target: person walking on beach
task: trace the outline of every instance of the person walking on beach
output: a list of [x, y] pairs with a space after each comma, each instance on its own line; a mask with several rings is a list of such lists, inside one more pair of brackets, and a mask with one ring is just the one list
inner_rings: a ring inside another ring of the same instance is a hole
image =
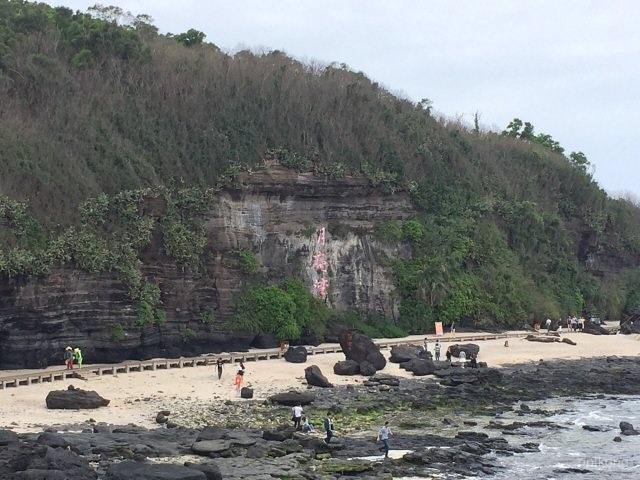
[[219, 357], [216, 362], [218, 379], [220, 381], [222, 376], [223, 370], [223, 362], [221, 358]]
[[329, 416], [329, 412], [327, 412], [327, 413], [323, 420], [323, 426], [325, 430], [326, 434], [325, 443], [330, 443], [331, 439], [333, 436], [333, 424]]
[[236, 392], [239, 397], [241, 393], [241, 387], [242, 387], [244, 371], [241, 369], [239, 369], [236, 375], [234, 380], [234, 384], [236, 388]]
[[292, 419], [296, 430], [300, 430], [301, 428], [301, 422], [303, 410], [302, 406], [298, 403], [297, 405], [293, 407], [293, 415]]
[[66, 369], [70, 370], [73, 369], [74, 356], [73, 351], [71, 346], [66, 346], [64, 357], [66, 365]]
[[379, 449], [379, 451], [383, 451], [385, 454], [385, 458], [388, 458], [389, 448], [388, 439], [389, 441], [389, 436], [393, 435], [389, 426], [389, 422], [385, 420], [384, 426], [379, 430], [376, 442], [382, 441], [383, 445]]
[[436, 340], [435, 347], [434, 345], [435, 359], [436, 361], [440, 361], [441, 344], [440, 344], [439, 340]]
[[78, 366], [80, 368], [82, 367], [83, 359], [83, 357], [82, 352], [80, 348], [76, 347], [73, 352], [75, 352], [73, 354], [75, 362]]
[[552, 322], [550, 318], [547, 318], [545, 324], [545, 325], [547, 329], [547, 333], [550, 333], [551, 324]]
[[423, 343], [423, 349], [426, 354], [428, 351], [428, 341], [427, 337], [425, 337]]
[[455, 323], [453, 320], [450, 327], [451, 336], [455, 336], [456, 331], [455, 328]]

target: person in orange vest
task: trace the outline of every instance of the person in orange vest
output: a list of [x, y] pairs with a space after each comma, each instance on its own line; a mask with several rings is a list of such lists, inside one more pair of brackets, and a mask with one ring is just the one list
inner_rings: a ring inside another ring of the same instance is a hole
[[238, 396], [240, 395], [241, 385], [242, 387], [243, 377], [244, 372], [241, 368], [237, 373], [234, 380], [234, 384], [236, 387], [236, 391]]

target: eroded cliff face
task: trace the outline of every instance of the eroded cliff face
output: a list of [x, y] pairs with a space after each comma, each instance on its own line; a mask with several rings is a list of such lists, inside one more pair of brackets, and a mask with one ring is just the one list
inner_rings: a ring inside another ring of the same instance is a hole
[[[233, 298], [246, 287], [249, 278], [235, 266], [234, 258], [238, 249], [251, 250], [259, 260], [261, 276], [272, 284], [289, 277], [299, 278], [310, 287], [317, 274], [312, 264], [318, 229], [326, 228], [325, 254], [329, 267], [329, 305], [338, 310], [355, 309], [374, 312], [392, 319], [398, 313], [389, 258], [410, 255], [405, 247], [385, 247], [372, 238], [374, 226], [390, 219], [403, 219], [413, 215], [409, 197], [403, 193], [389, 194], [369, 185], [367, 179], [353, 178], [331, 181], [277, 167], [240, 177], [238, 185], [219, 194], [205, 219], [208, 241], [204, 264], [200, 271], [187, 271], [164, 255], [158, 233], [143, 256], [143, 274], [159, 283], [167, 319], [166, 325], [146, 328], [136, 327], [136, 303], [129, 299], [126, 288], [114, 273], [94, 274], [72, 269], [58, 269], [44, 278], [24, 280], [0, 279], [0, 368], [39, 367], [61, 363], [65, 345], [82, 347], [86, 363], [118, 361], [129, 358], [171, 357], [209, 352], [239, 350], [247, 347], [253, 337], [232, 331]], [[205, 321], [206, 312], [213, 312], [213, 321]]]

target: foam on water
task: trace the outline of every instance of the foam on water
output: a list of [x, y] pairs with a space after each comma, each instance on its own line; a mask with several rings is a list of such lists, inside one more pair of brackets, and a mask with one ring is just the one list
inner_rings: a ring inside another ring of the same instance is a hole
[[[619, 425], [621, 421], [631, 422], [638, 429], [638, 417], [640, 410], [640, 399], [636, 397], [618, 397], [607, 399], [557, 399], [530, 403], [531, 407], [553, 411], [561, 409], [566, 411], [544, 418], [565, 428], [557, 430], [545, 429], [522, 429], [519, 435], [509, 435], [508, 439], [511, 444], [519, 444], [534, 441], [539, 442], [540, 453], [517, 454], [513, 456], [499, 458], [504, 469], [492, 478], [500, 479], [537, 480], [541, 479], [584, 480], [606, 479], [627, 480], [640, 478], [640, 436], [624, 436], [620, 435]], [[504, 414], [504, 420], [532, 421], [539, 420], [539, 416], [529, 415], [520, 418], [514, 414]], [[582, 428], [585, 425], [599, 427], [606, 431], [588, 431]], [[612, 442], [615, 436], [622, 436], [622, 442]]]

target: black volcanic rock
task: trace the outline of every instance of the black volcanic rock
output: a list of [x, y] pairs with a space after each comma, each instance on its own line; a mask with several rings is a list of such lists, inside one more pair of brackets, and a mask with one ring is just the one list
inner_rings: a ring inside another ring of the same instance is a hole
[[346, 360], [344, 361], [340, 361], [335, 364], [333, 368], [335, 374], [340, 375], [356, 375], [360, 373], [360, 367], [357, 361], [351, 360]]
[[323, 374], [318, 366], [314, 365], [305, 368], [305, 377], [309, 385], [311, 385], [326, 388], [333, 386]]
[[308, 354], [306, 348], [302, 346], [293, 346], [288, 348], [284, 355], [285, 360], [291, 363], [306, 363]]
[[384, 369], [387, 361], [381, 353], [379, 348], [369, 337], [362, 333], [354, 331], [343, 331], [340, 335], [340, 344], [343, 352], [347, 360], [353, 360], [360, 364], [365, 361], [370, 363], [378, 370]]
[[102, 397], [96, 391], [87, 391], [75, 388], [71, 384], [67, 390], [50, 391], [46, 398], [46, 404], [48, 409], [93, 409], [109, 405], [110, 401]]

